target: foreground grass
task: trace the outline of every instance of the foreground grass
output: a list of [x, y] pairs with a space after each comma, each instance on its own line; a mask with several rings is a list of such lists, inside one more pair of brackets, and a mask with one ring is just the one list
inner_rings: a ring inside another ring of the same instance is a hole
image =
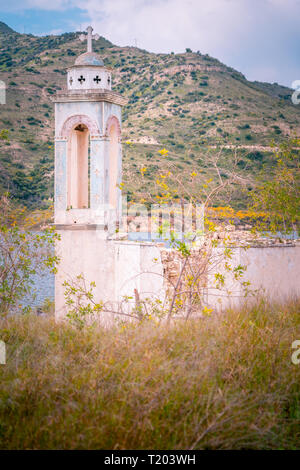
[[5, 449], [71, 449], [75, 448], [136, 449], [239, 449], [300, 448], [300, 366], [291, 363], [291, 343], [300, 337], [300, 301], [273, 307], [262, 301], [254, 307], [172, 326], [168, 328], [151, 323], [106, 331], [101, 328], [78, 331], [67, 325], [56, 325], [52, 319], [33, 317], [12, 318], [1, 322], [0, 338], [7, 343], [7, 364], [0, 366], [0, 448]]

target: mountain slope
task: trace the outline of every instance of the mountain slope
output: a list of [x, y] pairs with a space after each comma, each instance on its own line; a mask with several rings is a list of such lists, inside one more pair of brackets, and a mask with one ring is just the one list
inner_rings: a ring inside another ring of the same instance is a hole
[[5, 35], [6, 34], [19, 34], [17, 33], [11, 28], [6, 24], [0, 21], [0, 33]]
[[[182, 54], [156, 54], [131, 47], [118, 47], [101, 37], [94, 45], [94, 49], [102, 56], [106, 64], [113, 68], [113, 88], [129, 99], [123, 114], [123, 141], [131, 140], [132, 144], [124, 147], [124, 168], [137, 175], [141, 166], [150, 160], [158, 165], [161, 157], [156, 152], [164, 146], [169, 149], [169, 157], [179, 168], [203, 168], [203, 160], [199, 157], [205, 149], [219, 145], [244, 147], [245, 157], [253, 174], [262, 163], [271, 164], [269, 145], [273, 139], [277, 142], [294, 133], [299, 133], [300, 123], [300, 108], [292, 104], [290, 98], [291, 90], [282, 86], [247, 81], [243, 75], [208, 55], [190, 52]], [[3, 23], [0, 23], [0, 77], [7, 85], [7, 105], [1, 105], [0, 129], [9, 129], [9, 141], [2, 142], [0, 150], [0, 191], [9, 190], [18, 198], [32, 205], [48, 205], [53, 195], [53, 131], [54, 123], [53, 106], [50, 99], [56, 91], [66, 87], [66, 68], [74, 63], [76, 56], [84, 52], [86, 45], [78, 40], [79, 33], [68, 33], [57, 36], [37, 37], [15, 33]]]

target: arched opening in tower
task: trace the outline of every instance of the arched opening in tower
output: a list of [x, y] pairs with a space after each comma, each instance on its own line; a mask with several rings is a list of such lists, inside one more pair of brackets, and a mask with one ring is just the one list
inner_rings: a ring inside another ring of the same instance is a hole
[[110, 128], [109, 135], [109, 163], [110, 167], [109, 174], [110, 175], [109, 182], [109, 204], [115, 209], [117, 205], [117, 192], [118, 170], [118, 133], [117, 129], [116, 124], [112, 124]]
[[69, 136], [68, 143], [68, 189], [67, 204], [69, 208], [74, 208], [82, 209], [90, 207], [90, 142], [89, 134], [90, 135], [88, 127], [83, 124], [76, 124], [73, 128]]

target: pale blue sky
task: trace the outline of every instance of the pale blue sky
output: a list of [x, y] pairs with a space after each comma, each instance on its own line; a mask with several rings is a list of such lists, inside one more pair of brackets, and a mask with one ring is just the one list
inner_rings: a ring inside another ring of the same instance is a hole
[[182, 52], [188, 47], [211, 55], [245, 74], [248, 79], [280, 83], [289, 86], [295, 80], [300, 80], [300, 0], [84, 0], [0, 0], [0, 19], [19, 32], [31, 33], [37, 35], [76, 31], [84, 28], [91, 23], [97, 32], [119, 46], [134, 45], [155, 52]]

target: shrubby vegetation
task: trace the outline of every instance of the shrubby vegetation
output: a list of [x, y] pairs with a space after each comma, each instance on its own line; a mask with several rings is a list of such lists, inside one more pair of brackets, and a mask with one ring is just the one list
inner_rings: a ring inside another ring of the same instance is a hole
[[290, 232], [299, 230], [300, 224], [300, 160], [299, 156], [300, 148], [300, 139], [292, 139], [281, 144], [278, 150], [275, 150], [275, 158], [274, 173], [272, 179], [266, 179], [265, 171], [263, 172], [252, 194], [253, 208], [260, 210], [265, 212], [266, 216], [260, 228], [267, 228], [272, 231]]
[[50, 270], [55, 273], [56, 264], [58, 260], [53, 251], [53, 246], [57, 236], [52, 228], [42, 227], [39, 232], [31, 229], [32, 225], [36, 226], [42, 223], [45, 215], [32, 217], [28, 217], [24, 208], [16, 207], [7, 195], [1, 197], [0, 202], [0, 317], [6, 317], [14, 313], [25, 313], [30, 311], [30, 305], [23, 303], [24, 296], [28, 295], [32, 292], [33, 278], [34, 274], [41, 274], [46, 270]]
[[[135, 165], [143, 165], [148, 152], [156, 152], [161, 145], [173, 150], [168, 157], [186, 170], [191, 163], [196, 171], [206, 171], [203, 156], [217, 146], [238, 144], [247, 148], [251, 152], [261, 151], [271, 177], [273, 168], [269, 150], [258, 146], [267, 147], [274, 137], [277, 142], [284, 141], [299, 125], [299, 107], [293, 105], [290, 99], [290, 89], [276, 85], [248, 82], [243, 75], [209, 56], [189, 50], [182, 54], [152, 54], [137, 48], [115, 46], [103, 38], [93, 44], [95, 51], [101, 54], [106, 64], [118, 69], [113, 78], [113, 89], [122, 93], [129, 100], [123, 111], [123, 138], [151, 137], [159, 144], [149, 145], [134, 144], [130, 150], [130, 156], [124, 151], [124, 168], [133, 171]], [[0, 26], [1, 46], [0, 70], [7, 85], [8, 105], [2, 108], [0, 127], [10, 131], [10, 142], [6, 140], [0, 150], [0, 194], [7, 191], [20, 200], [26, 198], [26, 204], [33, 208], [50, 206], [53, 196], [53, 149], [46, 143], [53, 140], [53, 109], [51, 98], [57, 89], [63, 89], [66, 84], [65, 69], [74, 63], [75, 56], [85, 51], [85, 44], [79, 41], [76, 33], [38, 37], [15, 33], [2, 22]], [[237, 193], [234, 202], [235, 208], [245, 208], [244, 196]], [[255, 176], [257, 170], [256, 161], [244, 168], [250, 176]], [[197, 155], [197, 162], [190, 162], [189, 153]], [[38, 163], [42, 160], [48, 161], [40, 168]], [[174, 138], [169, 138], [170, 130], [174, 132]], [[129, 187], [130, 192], [135, 192], [135, 187]], [[229, 164], [234, 156], [228, 155]], [[147, 184], [153, 184], [150, 178]], [[15, 166], [22, 164], [22, 169]]]
[[291, 362], [291, 344], [300, 334], [300, 303], [291, 301], [285, 305], [272, 305], [260, 300], [255, 306], [225, 312], [221, 315], [206, 316], [201, 319], [160, 326], [150, 319], [140, 324], [128, 324], [108, 330], [99, 328], [75, 329], [66, 323], [56, 324], [53, 319], [30, 316], [14, 317], [1, 322], [0, 335], [7, 345], [7, 365], [1, 366], [0, 411], [0, 448], [9, 449], [298, 449], [300, 440], [299, 426], [300, 408], [300, 367]]

